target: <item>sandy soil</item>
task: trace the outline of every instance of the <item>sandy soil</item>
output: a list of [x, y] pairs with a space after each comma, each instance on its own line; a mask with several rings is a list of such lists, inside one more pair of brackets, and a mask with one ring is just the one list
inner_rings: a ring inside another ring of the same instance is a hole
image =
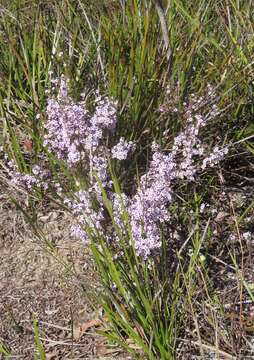
[[[98, 318], [98, 312], [91, 307], [87, 292], [98, 287], [91, 257], [88, 250], [81, 242], [69, 238], [67, 230], [68, 219], [66, 214], [49, 207], [38, 213], [38, 217], [41, 227], [49, 240], [54, 244], [54, 250], [57, 255], [58, 260], [45, 250], [45, 242], [40, 242], [34, 235], [21, 213], [10, 200], [10, 194], [3, 184], [0, 193], [0, 217], [1, 221], [0, 230], [0, 343], [10, 350], [12, 359], [34, 359], [38, 350], [34, 336], [34, 321], [37, 321], [41, 340], [46, 354], [46, 359], [80, 359], [127, 358], [117, 349], [108, 348], [105, 344], [105, 339], [94, 332], [94, 327], [89, 327], [82, 335], [82, 326], [89, 321]], [[59, 259], [67, 264], [62, 265]]]

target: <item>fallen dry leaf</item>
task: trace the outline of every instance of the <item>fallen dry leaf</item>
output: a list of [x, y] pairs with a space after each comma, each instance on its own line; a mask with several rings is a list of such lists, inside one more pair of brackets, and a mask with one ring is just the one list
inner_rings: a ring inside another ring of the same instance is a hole
[[102, 356], [106, 355], [108, 350], [106, 344], [107, 346], [107, 342], [104, 338], [103, 340], [97, 343], [96, 346], [96, 355], [98, 356]]
[[99, 319], [92, 319], [82, 324], [77, 327], [74, 328], [73, 335], [74, 340], [78, 341], [89, 328], [93, 327], [97, 327], [101, 325], [102, 323], [103, 322]]
[[55, 351], [48, 353], [46, 353], [46, 360], [51, 360], [55, 358], [57, 355], [58, 357], [58, 353], [55, 349]]

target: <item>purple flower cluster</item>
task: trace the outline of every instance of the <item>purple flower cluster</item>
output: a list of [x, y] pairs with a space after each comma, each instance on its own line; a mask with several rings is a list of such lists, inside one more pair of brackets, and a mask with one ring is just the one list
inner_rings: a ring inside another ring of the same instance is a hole
[[120, 160], [125, 160], [127, 157], [129, 152], [135, 148], [135, 146], [133, 142], [131, 141], [128, 142], [121, 137], [119, 143], [116, 145], [111, 149], [112, 157], [113, 158]]
[[74, 164], [80, 161], [82, 157], [82, 149], [80, 145], [82, 145], [82, 140], [85, 137], [87, 130], [86, 112], [82, 106], [71, 103], [66, 100], [62, 103], [54, 99], [49, 99], [47, 107], [47, 115], [48, 119], [45, 125], [47, 132], [44, 139], [44, 145], [60, 159], [65, 160], [70, 164]]
[[116, 109], [116, 103], [111, 101], [107, 98], [103, 98], [100, 96], [98, 92], [96, 94], [95, 105], [96, 103], [96, 108], [95, 112], [90, 121], [91, 125], [95, 130], [95, 128], [105, 130], [109, 130], [113, 131], [115, 128], [117, 120]]
[[44, 139], [44, 145], [61, 160], [65, 160], [71, 166], [76, 164], [85, 159], [90, 154], [95, 152], [104, 136], [103, 131], [108, 130], [114, 130], [116, 123], [116, 104], [107, 98], [103, 98], [97, 94], [95, 102], [97, 107], [94, 114], [90, 116], [83, 103], [76, 104], [68, 96], [67, 85], [63, 79], [61, 79], [60, 90], [57, 99], [52, 98], [48, 100], [47, 111], [47, 121], [44, 126], [47, 132]]
[[32, 174], [28, 174], [19, 172], [15, 164], [11, 161], [9, 161], [6, 169], [11, 180], [11, 183], [16, 186], [20, 188], [22, 188], [28, 191], [30, 191], [35, 187], [40, 188], [45, 191], [48, 189], [49, 185], [48, 179], [50, 178], [50, 171], [37, 165], [33, 166], [32, 169]]
[[203, 170], [209, 166], [210, 167], [212, 167], [219, 163], [225, 156], [229, 151], [228, 147], [226, 147], [221, 149], [220, 150], [218, 146], [215, 146], [211, 154], [203, 160], [202, 166], [201, 166]]
[[[194, 105], [186, 111], [187, 119], [187, 126], [184, 131], [175, 137], [171, 151], [167, 154], [163, 153], [159, 146], [154, 143], [152, 147], [153, 154], [148, 171], [141, 177], [139, 186], [135, 195], [128, 199], [125, 194], [121, 194], [124, 201], [124, 207], [128, 214], [129, 220], [131, 227], [133, 241], [138, 255], [147, 258], [156, 249], [160, 248], [161, 244], [161, 230], [162, 224], [170, 223], [170, 216], [168, 210], [169, 205], [174, 201], [174, 191], [177, 180], [185, 179], [187, 181], [193, 181], [197, 173], [205, 167], [203, 166], [214, 165], [223, 159], [228, 150], [215, 147], [212, 153], [207, 155], [200, 165], [200, 158], [205, 155], [206, 150], [205, 146], [198, 137], [201, 129], [207, 122], [218, 114], [218, 110], [214, 105], [211, 111], [204, 115], [197, 113], [198, 106]], [[114, 216], [124, 233], [123, 215], [123, 210], [119, 205], [119, 200], [117, 197], [113, 202]]]
[[103, 211], [102, 207], [96, 211], [94, 201], [93, 195], [91, 191], [81, 190], [75, 194], [75, 198], [73, 199], [65, 198], [64, 202], [68, 207], [71, 211], [75, 219], [76, 224], [72, 226], [71, 231], [71, 235], [83, 239], [84, 243], [88, 243], [91, 236], [98, 236], [98, 234], [103, 234], [102, 220], [104, 220]]

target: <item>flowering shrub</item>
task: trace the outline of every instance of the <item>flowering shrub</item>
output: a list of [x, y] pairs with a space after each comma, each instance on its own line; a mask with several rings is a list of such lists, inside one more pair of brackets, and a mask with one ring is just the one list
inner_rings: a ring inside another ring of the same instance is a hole
[[[169, 112], [180, 117], [185, 127], [173, 139], [168, 147], [153, 142], [148, 152], [147, 167], [141, 166], [139, 179], [129, 179], [132, 186], [122, 187], [114, 173], [135, 152], [136, 144], [121, 137], [116, 144], [114, 131], [117, 126], [117, 104], [108, 98], [95, 93], [94, 112], [90, 112], [83, 101], [76, 103], [69, 97], [67, 83], [62, 78], [54, 83], [59, 85], [58, 95], [49, 97], [44, 126], [45, 133], [43, 139], [44, 153], [38, 155], [39, 163], [31, 165], [29, 173], [20, 173], [12, 160], [5, 159], [9, 176], [14, 184], [30, 192], [34, 190], [57, 195], [57, 199], [67, 207], [73, 219], [73, 223], [69, 230], [72, 237], [80, 238], [85, 244], [91, 247], [105, 290], [101, 304], [110, 320], [112, 340], [124, 345], [127, 338], [132, 338], [149, 358], [155, 360], [158, 353], [163, 360], [173, 358], [179, 312], [178, 306], [182, 307], [181, 291], [185, 291], [185, 285], [180, 282], [181, 273], [175, 263], [179, 264], [176, 250], [173, 254], [172, 249], [184, 244], [189, 235], [184, 223], [177, 212], [173, 212], [174, 207], [186, 211], [178, 199], [177, 192], [179, 185], [191, 185], [200, 180], [206, 168], [216, 166], [228, 152], [229, 148], [216, 146], [210, 149], [206, 141], [202, 140], [202, 129], [220, 114], [214, 92], [209, 88], [207, 97], [191, 97], [190, 102], [180, 110], [172, 106], [162, 106], [160, 110], [166, 117]], [[187, 272], [192, 279], [194, 264], [199, 263], [199, 244], [193, 253]], [[205, 217], [207, 205], [199, 204], [199, 213]], [[169, 128], [163, 133], [167, 137]]]
[[[220, 149], [217, 145], [210, 153], [199, 137], [201, 129], [220, 113], [214, 101], [215, 95], [209, 87], [208, 98], [213, 104], [207, 112], [202, 110], [204, 99], [193, 97], [190, 104], [185, 106], [184, 116], [186, 120], [186, 128], [174, 138], [171, 150], [164, 151], [159, 145], [153, 143], [151, 160], [147, 171], [142, 175], [134, 193], [128, 195], [124, 192], [116, 193], [109, 175], [109, 166], [111, 159], [124, 160], [135, 148], [135, 144], [120, 137], [119, 143], [110, 148], [110, 136], [116, 127], [117, 119], [116, 103], [107, 98], [102, 98], [97, 92], [95, 100], [95, 112], [91, 115], [82, 102], [77, 104], [69, 97], [66, 81], [62, 77], [59, 83], [59, 92], [57, 97], [48, 99], [47, 114], [47, 119], [45, 126], [44, 146], [55, 156], [66, 164], [74, 172], [79, 169], [78, 175], [86, 181], [86, 188], [81, 187], [71, 199], [61, 188], [57, 189], [65, 198], [64, 202], [69, 208], [75, 219], [76, 223], [71, 230], [71, 234], [81, 238], [86, 243], [99, 236], [103, 236], [116, 245], [119, 239], [119, 229], [129, 244], [133, 242], [137, 255], [146, 259], [155, 251], [161, 247], [161, 230], [163, 226], [169, 229], [173, 228], [168, 207], [175, 202], [175, 187], [179, 181], [193, 182], [206, 167], [215, 165], [224, 158], [228, 151], [228, 147]], [[15, 183], [26, 185], [29, 190], [34, 186], [42, 185], [45, 190], [48, 186], [46, 179], [49, 177], [49, 172], [36, 165], [32, 170], [31, 175], [14, 172], [10, 173]], [[113, 221], [119, 227], [109, 226], [109, 219], [103, 198], [102, 188], [111, 202]], [[127, 215], [129, 227], [125, 225]]]

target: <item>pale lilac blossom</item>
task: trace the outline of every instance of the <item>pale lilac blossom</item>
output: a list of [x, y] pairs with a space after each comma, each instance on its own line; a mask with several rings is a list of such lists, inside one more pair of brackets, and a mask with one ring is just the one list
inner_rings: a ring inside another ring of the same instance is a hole
[[95, 102], [96, 106], [94, 114], [90, 115], [83, 103], [75, 104], [72, 99], [68, 96], [68, 88], [65, 80], [61, 77], [59, 93], [57, 99], [52, 98], [48, 100], [47, 111], [47, 120], [45, 124], [46, 133], [44, 139], [44, 145], [60, 159], [66, 161], [70, 166], [75, 165], [86, 158], [90, 152], [96, 151], [100, 144], [104, 136], [103, 132], [107, 130], [111, 131], [115, 128], [116, 122], [116, 103], [107, 98], [103, 98], [97, 94]]
[[221, 149], [217, 146], [215, 146], [211, 154], [204, 159], [201, 166], [202, 170], [206, 169], [208, 166], [211, 167], [215, 166], [216, 165], [221, 161], [223, 160], [226, 154], [228, 154], [229, 149], [227, 148], [229, 147], [225, 147]]
[[135, 146], [133, 142], [131, 141], [127, 141], [123, 138], [121, 136], [119, 143], [113, 147], [111, 151], [112, 153], [112, 158], [118, 159], [119, 160], [123, 160], [127, 159], [128, 153], [132, 150], [133, 150]]
[[33, 166], [32, 168], [32, 172], [31, 174], [25, 173], [23, 173], [18, 170], [16, 165], [11, 161], [9, 161], [7, 171], [10, 178], [11, 183], [14, 185], [24, 189], [28, 191], [30, 191], [35, 187], [41, 188], [43, 190], [47, 190], [49, 186], [49, 182], [48, 181], [51, 175], [49, 170], [43, 168], [38, 165]]

